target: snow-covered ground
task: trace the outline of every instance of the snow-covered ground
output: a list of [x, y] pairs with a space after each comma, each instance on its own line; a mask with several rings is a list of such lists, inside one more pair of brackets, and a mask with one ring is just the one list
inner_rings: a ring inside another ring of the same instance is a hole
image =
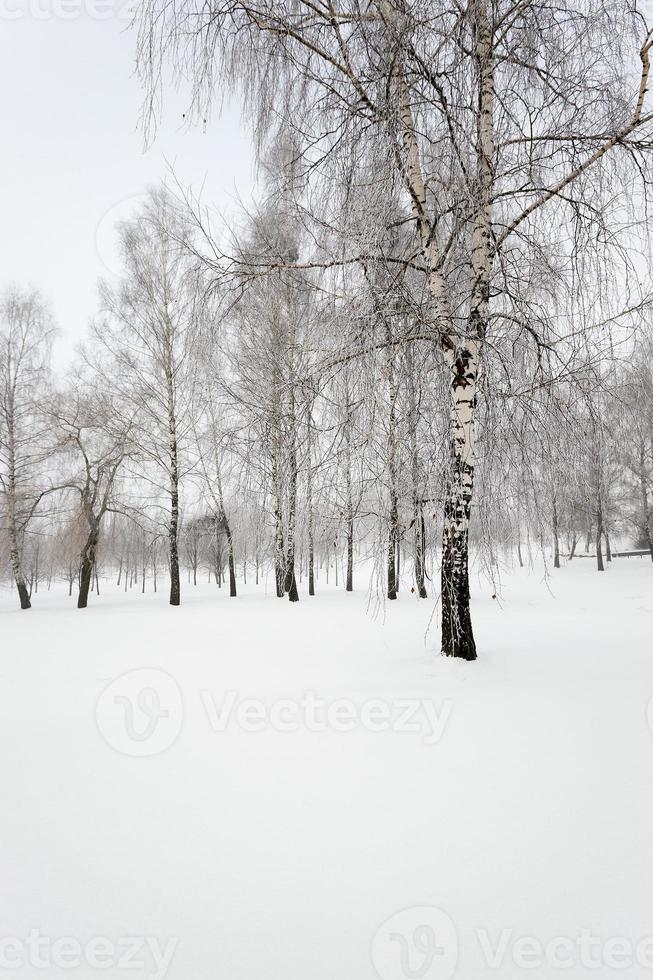
[[499, 599], [477, 582], [473, 607], [480, 658], [474, 665], [439, 658], [432, 605], [405, 592], [373, 619], [364, 587], [350, 596], [320, 583], [320, 596], [294, 606], [250, 585], [236, 601], [211, 586], [186, 587], [181, 609], [168, 608], [164, 594], [123, 593], [107, 583], [87, 611], [76, 611], [64, 587], [38, 594], [32, 612], [22, 614], [9, 590], [0, 593], [0, 712], [3, 788], [0, 810], [0, 976], [209, 980], [432, 980], [537, 977], [653, 977], [653, 739], [646, 712], [653, 690], [653, 565], [644, 559], [618, 559], [602, 576], [583, 558], [553, 574], [546, 585], [541, 568], [506, 574]]

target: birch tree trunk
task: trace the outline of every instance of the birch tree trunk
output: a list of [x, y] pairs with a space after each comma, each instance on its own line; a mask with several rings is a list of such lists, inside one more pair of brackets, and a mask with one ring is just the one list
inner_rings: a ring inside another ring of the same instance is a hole
[[474, 480], [474, 426], [481, 350], [487, 331], [493, 258], [492, 222], [495, 158], [494, 119], [495, 90], [493, 41], [487, 0], [475, 0], [474, 9], [476, 43], [475, 54], [478, 91], [476, 165], [476, 191], [477, 205], [472, 242], [471, 264], [472, 284], [467, 339], [445, 346], [445, 356], [450, 368], [450, 427], [451, 471], [448, 497], [445, 505], [441, 586], [442, 600], [443, 651], [446, 655], [471, 660], [476, 659], [476, 648], [471, 621], [469, 579], [469, 526]]
[[454, 328], [446, 283], [440, 267], [434, 241], [434, 229], [428, 214], [426, 189], [406, 78], [400, 80], [400, 112], [405, 159], [404, 169], [422, 244], [422, 252], [430, 267], [429, 285], [434, 304], [435, 317], [440, 326], [443, 355], [449, 372], [449, 428], [450, 468], [444, 506], [441, 572], [442, 630], [442, 654], [473, 661], [477, 655], [471, 620], [469, 578], [469, 525], [474, 482], [474, 426], [481, 347], [487, 330], [493, 257], [492, 246], [492, 201], [494, 178], [494, 64], [491, 32], [484, 0], [478, 0], [475, 7], [476, 29], [476, 65], [478, 78], [477, 171], [477, 202], [471, 252], [472, 289], [467, 334], [461, 337]]
[[17, 493], [16, 466], [16, 427], [14, 401], [14, 389], [13, 384], [8, 393], [7, 417], [8, 459], [6, 490], [7, 531], [9, 542], [10, 562], [19, 598], [21, 609], [26, 610], [31, 608], [30, 596], [22, 566], [21, 551], [16, 511]]
[[425, 550], [426, 536], [422, 497], [419, 484], [419, 457], [417, 431], [419, 417], [415, 387], [414, 367], [412, 350], [409, 346], [407, 353], [407, 371], [409, 395], [409, 431], [411, 462], [411, 486], [413, 502], [414, 554], [414, 568], [417, 593], [420, 598], [427, 598], [427, 592], [425, 584]]
[[602, 551], [603, 525], [603, 514], [601, 494], [600, 484], [597, 488], [596, 511], [597, 526], [596, 535], [596, 548], [597, 570], [601, 572], [604, 571], [604, 567]]
[[386, 340], [388, 344], [387, 373], [389, 411], [388, 418], [387, 461], [389, 489], [387, 567], [387, 596], [389, 600], [396, 600], [398, 586], [396, 561], [398, 522], [397, 468], [396, 459], [397, 452], [396, 439], [396, 412], [397, 390], [394, 367], [394, 357], [392, 345], [392, 333], [389, 321], [386, 321]]
[[308, 523], [307, 533], [308, 537], [308, 592], [309, 596], [315, 596], [315, 584], [314, 567], [315, 563], [314, 544], [314, 521], [313, 488], [312, 449], [312, 412], [310, 406], [308, 410], [307, 427], [307, 501]]
[[650, 552], [652, 562], [653, 560], [653, 536], [651, 528], [646, 472], [645, 451], [644, 439], [641, 439], [639, 453], [639, 471], [640, 493], [641, 507], [642, 515], [641, 520], [644, 537]]
[[[216, 451], [215, 470], [221, 523], [227, 539], [228, 553], [229, 582], [230, 586], [230, 597], [237, 597], [237, 590], [235, 568], [235, 555], [232, 531], [230, 523], [228, 519], [225, 506], [220, 463]], [[245, 574], [245, 562], [242, 570], [246, 581]]]
[[288, 454], [289, 464], [288, 513], [286, 564], [286, 571], [284, 588], [288, 595], [290, 602], [298, 602], [299, 598], [295, 570], [295, 533], [297, 502], [298, 467], [297, 454], [296, 408], [295, 404], [293, 351], [295, 342], [294, 331], [291, 326], [288, 345], [290, 376], [289, 410], [288, 414], [289, 424], [289, 450]]
[[270, 415], [270, 444], [272, 491], [274, 519], [274, 563], [276, 594], [278, 598], [283, 598], [285, 591], [285, 580], [286, 576], [283, 513], [283, 491], [281, 467], [282, 439], [281, 408], [280, 403], [281, 379], [278, 367], [275, 363], [273, 367], [272, 390], [272, 403]]
[[169, 545], [170, 591], [169, 604], [175, 606], [180, 606], [180, 576], [178, 546], [179, 520], [179, 491], [178, 454], [175, 411], [174, 406], [174, 382], [170, 357], [170, 366], [167, 372], [168, 405], [169, 449], [170, 475], [170, 493], [171, 501], [170, 518], [168, 532]]
[[7, 517], [8, 521], [8, 533], [10, 549], [10, 561], [14, 578], [18, 593], [21, 609], [25, 610], [31, 608], [31, 604], [29, 592], [24, 574], [22, 568], [21, 556], [16, 525], [15, 510], [15, 503], [11, 489], [8, 495]]
[[273, 465], [273, 481], [274, 515], [275, 530], [274, 537], [274, 561], [276, 592], [277, 598], [283, 598], [285, 591], [285, 562], [282, 505], [282, 501], [278, 463], [275, 458]]
[[288, 525], [287, 534], [286, 573], [284, 588], [291, 602], [295, 602], [299, 600], [295, 569], [295, 534], [297, 491], [297, 475], [296, 452], [293, 447], [290, 457], [291, 471], [289, 491]]
[[449, 482], [445, 501], [441, 569], [442, 631], [442, 651], [445, 655], [470, 660], [476, 659], [476, 649], [471, 620], [468, 564], [469, 560], [469, 530], [474, 474], [474, 456], [473, 431], [478, 371], [479, 343], [471, 340], [456, 351], [452, 359], [450, 390], [450, 465]]
[[222, 518], [228, 545], [228, 562], [230, 590], [230, 597], [237, 597], [237, 590], [235, 570], [235, 563], [233, 539], [231, 529], [225, 511], [223, 510]]
[[349, 390], [347, 386], [347, 397], [345, 406], [346, 416], [345, 424], [346, 468], [346, 545], [347, 553], [346, 584], [346, 591], [353, 592], [353, 559], [354, 537], [354, 521], [352, 487], [352, 407], [349, 395]]

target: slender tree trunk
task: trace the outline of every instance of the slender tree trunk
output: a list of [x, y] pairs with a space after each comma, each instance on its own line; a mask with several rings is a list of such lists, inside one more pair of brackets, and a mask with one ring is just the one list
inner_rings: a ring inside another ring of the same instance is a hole
[[290, 470], [288, 500], [288, 517], [286, 562], [284, 590], [288, 593], [289, 602], [298, 602], [299, 598], [295, 572], [295, 534], [298, 472], [296, 444], [294, 391], [291, 386], [289, 417], [290, 427], [289, 464]]
[[407, 361], [407, 380], [409, 395], [409, 430], [411, 465], [411, 487], [413, 503], [414, 559], [415, 580], [417, 593], [420, 598], [427, 598], [427, 592], [425, 584], [426, 573], [425, 568], [426, 535], [422, 496], [420, 492], [419, 477], [420, 472], [418, 444], [418, 434], [419, 414], [416, 390], [414, 361], [412, 347], [409, 346], [406, 353]]
[[16, 467], [15, 431], [15, 420], [13, 395], [10, 397], [7, 416], [8, 420], [8, 472], [6, 494], [7, 531], [8, 537], [10, 562], [19, 598], [21, 610], [31, 609], [31, 604], [29, 592], [23, 571], [16, 511], [17, 490]]
[[313, 490], [312, 449], [312, 414], [309, 407], [307, 426], [307, 500], [308, 522], [307, 535], [308, 533], [308, 596], [315, 596], [315, 564], [314, 541], [314, 523]]
[[400, 588], [401, 564], [401, 539], [398, 527], [395, 536], [395, 581], [397, 594]]
[[422, 500], [417, 497], [414, 501], [415, 515], [415, 573], [416, 585], [419, 598], [425, 599], [428, 595], [425, 583], [426, 574], [425, 567], [426, 537], [425, 523]]
[[653, 562], [653, 533], [651, 527], [651, 520], [649, 507], [646, 468], [645, 446], [643, 438], [640, 442], [639, 463], [640, 496], [641, 504], [641, 520], [644, 537], [648, 547]]
[[554, 568], [560, 568], [559, 534], [558, 520], [557, 501], [555, 493], [553, 494], [553, 531], [554, 553]]
[[[181, 598], [180, 587], [180, 574], [178, 545], [179, 523], [179, 494], [178, 453], [175, 412], [174, 383], [172, 372], [170, 368], [167, 375], [168, 396], [169, 455], [170, 469], [170, 491], [171, 503], [168, 533], [169, 553], [170, 585], [169, 604], [175, 606], [179, 606]], [[172, 365], [172, 356], [168, 362]]]
[[274, 541], [274, 561], [276, 592], [278, 598], [283, 598], [285, 591], [285, 556], [282, 507], [282, 494], [280, 484], [280, 478], [278, 470], [278, 462], [275, 455], [273, 463], [273, 482], [275, 534]]
[[[221, 463], [216, 449], [215, 467], [218, 496], [218, 502], [220, 509], [220, 524], [225, 533], [228, 549], [228, 562], [230, 593], [230, 597], [237, 597], [237, 592], [235, 566], [235, 555], [233, 538], [231, 529], [226, 510], [221, 475]], [[243, 563], [243, 572], [244, 582], [246, 585], [246, 559], [244, 556]]]
[[349, 398], [347, 397], [346, 409], [347, 415], [345, 423], [346, 457], [346, 552], [347, 558], [345, 587], [347, 592], [353, 592], [353, 568], [354, 546], [354, 522], [351, 466], [352, 467], [351, 439], [352, 409]]
[[168, 536], [169, 542], [170, 592], [169, 601], [170, 605], [180, 606], [180, 573], [178, 549], [178, 535], [179, 503], [178, 482], [175, 465], [171, 477], [171, 506]]
[[397, 389], [394, 373], [394, 357], [392, 345], [392, 333], [389, 320], [386, 320], [386, 337], [389, 352], [387, 363], [388, 397], [389, 401], [388, 430], [388, 441], [387, 445], [389, 493], [387, 561], [387, 599], [396, 601], [397, 595], [397, 584], [396, 551], [398, 527], [398, 502], [396, 460], [396, 411]]
[[233, 539], [229, 523], [225, 512], [223, 509], [222, 517], [222, 521], [228, 545], [228, 561], [229, 575], [230, 597], [236, 597], [237, 593], [234, 552]]
[[596, 520], [597, 518], [596, 545], [597, 568], [600, 572], [604, 571], [604, 567], [602, 551], [603, 523], [601, 494], [599, 488], [597, 495]]
[[308, 544], [308, 592], [309, 596], [315, 596], [314, 553], [314, 541], [313, 518], [312, 512], [309, 511], [309, 524], [308, 533], [309, 537]]

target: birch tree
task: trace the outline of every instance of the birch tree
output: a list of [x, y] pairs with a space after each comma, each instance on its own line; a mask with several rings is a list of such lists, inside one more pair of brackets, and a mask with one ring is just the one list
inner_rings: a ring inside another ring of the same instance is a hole
[[13, 288], [6, 291], [0, 300], [0, 484], [3, 529], [6, 536], [12, 573], [22, 609], [30, 609], [31, 601], [23, 563], [25, 540], [38, 507], [52, 485], [44, 468], [53, 448], [44, 404], [49, 393], [49, 359], [54, 329], [49, 311], [37, 292]]
[[[216, 87], [239, 85], [261, 140], [279, 116], [298, 133], [306, 172], [325, 180], [334, 198], [345, 161], [352, 161], [352, 148], [373, 147], [378, 165], [403, 185], [415, 233], [413, 254], [379, 255], [379, 229], [371, 229], [364, 252], [324, 256], [327, 240], [316, 263], [381, 261], [412, 265], [424, 275], [431, 295], [433, 343], [439, 346], [449, 381], [449, 467], [444, 512], [441, 573], [442, 651], [471, 661], [476, 655], [469, 600], [469, 530], [475, 467], [474, 429], [481, 364], [497, 316], [524, 328], [510, 301], [519, 281], [519, 267], [533, 250], [557, 246], [556, 231], [569, 220], [576, 230], [563, 248], [569, 260], [610, 212], [614, 216], [626, 203], [627, 171], [637, 176], [646, 169], [652, 117], [646, 101], [652, 39], [640, 5], [619, 0], [514, 3], [510, 0], [471, 0], [467, 3], [381, 0], [369, 4], [271, 0], [166, 3], [162, 0], [147, 0], [140, 9], [140, 67], [149, 91], [145, 122], [152, 125], [164, 60], [193, 79], [192, 111], [205, 117]], [[328, 227], [329, 213], [320, 213], [320, 228]]]
[[118, 284], [103, 283], [101, 291], [103, 314], [94, 331], [95, 339], [108, 354], [107, 371], [117, 388], [116, 405], [122, 404], [131, 422], [131, 437], [137, 446], [146, 470], [143, 474], [154, 490], [163, 489], [169, 501], [164, 522], [168, 543], [168, 558], [170, 577], [170, 605], [180, 605], [179, 540], [180, 516], [180, 486], [184, 464], [181, 458], [190, 429], [190, 401], [192, 390], [194, 343], [199, 295], [196, 275], [183, 244], [186, 234], [184, 220], [166, 190], [152, 191], [149, 199], [134, 219], [118, 228], [124, 267], [123, 277]]

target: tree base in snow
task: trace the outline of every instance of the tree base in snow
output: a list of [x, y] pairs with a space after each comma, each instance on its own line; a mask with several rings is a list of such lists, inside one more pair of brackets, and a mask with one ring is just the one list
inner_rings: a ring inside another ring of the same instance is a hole
[[442, 655], [470, 661], [477, 659], [477, 655], [470, 610], [470, 597], [467, 567], [466, 560], [461, 568], [447, 569], [443, 564], [442, 573]]
[[446, 646], [443, 639], [442, 653], [444, 656], [473, 661], [477, 659], [477, 653], [474, 639], [473, 636], [457, 637], [453, 642], [449, 642]]
[[25, 610], [31, 608], [31, 602], [27, 588], [25, 584], [19, 583], [17, 587], [19, 595], [21, 609]]

